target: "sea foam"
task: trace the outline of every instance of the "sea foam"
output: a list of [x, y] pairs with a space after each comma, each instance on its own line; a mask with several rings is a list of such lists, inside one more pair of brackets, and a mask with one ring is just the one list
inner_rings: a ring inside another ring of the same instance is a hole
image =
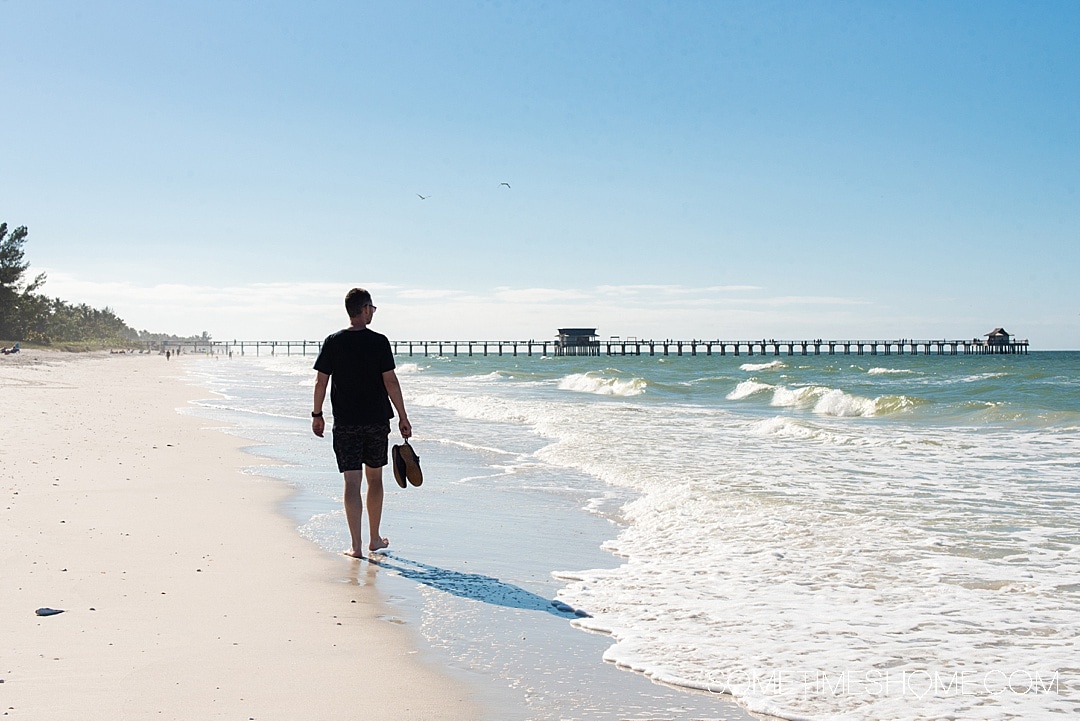
[[572, 374], [561, 379], [558, 383], [558, 389], [600, 395], [626, 397], [639, 395], [645, 392], [647, 384], [643, 378], [634, 378], [627, 380], [614, 377], [607, 377], [589, 372], [589, 373]]
[[779, 369], [788, 367], [784, 362], [777, 360], [766, 363], [745, 363], [740, 366], [740, 370], [753, 372], [756, 371]]

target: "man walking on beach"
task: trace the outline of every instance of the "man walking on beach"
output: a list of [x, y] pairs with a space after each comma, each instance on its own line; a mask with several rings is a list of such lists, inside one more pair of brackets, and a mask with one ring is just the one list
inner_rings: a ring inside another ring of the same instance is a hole
[[350, 326], [327, 337], [314, 365], [317, 374], [312, 415], [312, 431], [323, 438], [325, 426], [322, 410], [328, 383], [332, 376], [331, 403], [334, 418], [333, 445], [339, 470], [345, 479], [344, 505], [351, 537], [351, 547], [345, 554], [363, 559], [362, 524], [364, 503], [361, 494], [362, 480], [367, 479], [367, 511], [370, 535], [369, 551], [377, 551], [387, 547], [389, 542], [379, 531], [383, 505], [382, 469], [387, 463], [388, 440], [393, 409], [397, 410], [399, 432], [407, 440], [412, 434], [395, 368], [394, 358], [388, 338], [368, 328], [376, 310], [369, 292], [360, 288], [354, 288], [346, 294], [345, 304], [350, 320]]

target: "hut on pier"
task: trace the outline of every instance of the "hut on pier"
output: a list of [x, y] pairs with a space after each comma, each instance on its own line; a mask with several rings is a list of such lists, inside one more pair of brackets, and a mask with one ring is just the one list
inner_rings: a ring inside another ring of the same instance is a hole
[[987, 339], [986, 344], [989, 346], [1006, 346], [1010, 345], [1011, 335], [1002, 328], [998, 327], [986, 335]]
[[557, 338], [557, 355], [599, 355], [600, 349], [600, 343], [595, 328], [559, 328]]

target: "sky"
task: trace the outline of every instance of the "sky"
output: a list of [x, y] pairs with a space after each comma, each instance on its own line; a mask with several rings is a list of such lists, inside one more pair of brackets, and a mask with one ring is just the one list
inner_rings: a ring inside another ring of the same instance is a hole
[[47, 272], [46, 295], [112, 309], [136, 329], [220, 339], [319, 339], [347, 324], [342, 297], [353, 286], [369, 288], [379, 309], [372, 327], [396, 339], [550, 339], [561, 326], [596, 327], [599, 335], [661, 339], [974, 338], [1000, 326], [1042, 349], [1080, 348], [1080, 2], [885, 2], [616, 2], [206, 1], [0, 0], [0, 221], [28, 228], [29, 275]]

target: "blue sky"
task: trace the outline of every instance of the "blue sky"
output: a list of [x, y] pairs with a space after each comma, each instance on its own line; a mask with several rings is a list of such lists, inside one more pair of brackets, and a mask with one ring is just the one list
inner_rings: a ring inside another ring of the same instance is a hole
[[369, 287], [379, 307], [374, 327], [396, 338], [543, 338], [568, 325], [598, 326], [600, 334], [659, 338], [974, 337], [1001, 325], [1041, 348], [1080, 348], [1080, 6], [1075, 2], [283, 2], [66, 2], [1, 0], [0, 221], [28, 226], [30, 271], [48, 271], [48, 294], [113, 308], [136, 328], [228, 338], [319, 338], [345, 323], [341, 298], [352, 285]]

